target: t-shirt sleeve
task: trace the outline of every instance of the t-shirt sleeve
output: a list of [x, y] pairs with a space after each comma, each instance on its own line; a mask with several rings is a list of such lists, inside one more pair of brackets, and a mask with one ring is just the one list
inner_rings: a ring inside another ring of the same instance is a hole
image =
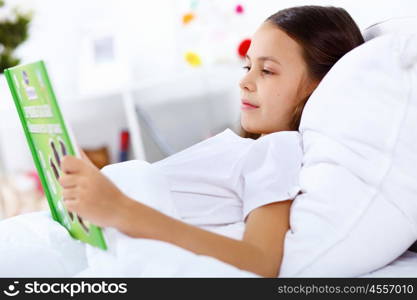
[[250, 212], [259, 207], [268, 204], [295, 198], [300, 191], [299, 182], [299, 177], [302, 161], [302, 151], [300, 134], [297, 132], [288, 131], [274, 133], [263, 137], [252, 145], [245, 156], [242, 166], [241, 179], [241, 196], [243, 203], [243, 217], [245, 221]]

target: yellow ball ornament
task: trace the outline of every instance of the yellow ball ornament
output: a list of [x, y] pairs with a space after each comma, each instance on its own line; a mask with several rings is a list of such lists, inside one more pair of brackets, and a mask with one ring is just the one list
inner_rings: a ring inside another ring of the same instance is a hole
[[190, 52], [185, 53], [185, 59], [189, 65], [194, 66], [192, 67], [197, 67], [201, 65], [202, 63], [200, 56], [197, 53], [193, 52], [190, 51]]

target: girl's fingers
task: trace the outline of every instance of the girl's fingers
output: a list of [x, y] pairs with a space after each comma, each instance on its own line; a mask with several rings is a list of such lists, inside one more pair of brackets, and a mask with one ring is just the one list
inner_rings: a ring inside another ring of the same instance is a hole
[[76, 189], [64, 189], [63, 192], [62, 196], [65, 201], [70, 200], [77, 200], [77, 198], [78, 194]]
[[72, 188], [76, 186], [77, 184], [77, 177], [76, 175], [66, 174], [62, 176], [58, 179], [59, 182], [63, 188]]
[[83, 170], [85, 166], [83, 160], [73, 156], [67, 155], [68, 156], [64, 156], [61, 161], [61, 169], [64, 173], [68, 174], [79, 173]]
[[63, 199], [65, 200], [64, 202], [66, 209], [70, 212], [72, 212], [77, 213], [78, 201], [79, 200], [67, 200]]

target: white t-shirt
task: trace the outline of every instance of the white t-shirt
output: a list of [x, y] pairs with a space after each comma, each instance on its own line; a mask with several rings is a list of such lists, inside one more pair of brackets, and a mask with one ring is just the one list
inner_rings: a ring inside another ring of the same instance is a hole
[[231, 130], [227, 129], [222, 132], [160, 161], [152, 164], [167, 177], [171, 184], [171, 194], [180, 216], [186, 222], [200, 227], [209, 226], [223, 226], [239, 222], [242, 223], [251, 211], [261, 206], [271, 203], [295, 198], [300, 190], [299, 183], [299, 173], [302, 161], [302, 153], [301, 138], [298, 131], [282, 131], [266, 135], [256, 140], [240, 137]]

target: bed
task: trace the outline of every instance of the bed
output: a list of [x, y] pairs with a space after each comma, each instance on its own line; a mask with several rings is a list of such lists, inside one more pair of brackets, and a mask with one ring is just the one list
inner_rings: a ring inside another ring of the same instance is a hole
[[417, 252], [407, 251], [404, 254], [391, 263], [384, 267], [364, 275], [359, 277], [410, 277], [417, 278]]
[[[45, 211], [29, 213], [0, 221], [0, 277], [259, 277], [255, 274], [242, 270], [211, 257], [202, 255], [197, 255], [187, 250], [165, 242], [155, 240], [130, 238], [111, 228], [104, 228], [105, 237], [110, 251], [103, 251], [73, 239], [68, 234], [65, 228], [51, 219], [50, 211]], [[172, 204], [168, 195], [163, 187], [164, 183], [148, 171], [149, 165], [143, 162], [137, 162], [144, 166], [135, 168], [135, 174], [120, 172], [121, 168], [109, 167], [105, 173], [129, 196], [136, 198], [138, 192], [149, 205], [167, 214], [171, 213]], [[406, 251], [400, 257], [383, 267], [357, 277], [417, 277], [417, 252]], [[215, 231], [226, 236], [238, 236], [242, 231], [243, 226], [225, 226]], [[125, 176], [136, 180], [124, 180]], [[361, 260], [356, 264], [363, 264]]]
[[[183, 249], [164, 242], [142, 239], [138, 239], [127, 248], [120, 247], [118, 251], [123, 252], [129, 248], [129, 252], [122, 260], [113, 255], [102, 253], [93, 260], [89, 256], [92, 249], [88, 249], [80, 242], [70, 239], [64, 228], [55, 224], [52, 220], [48, 211], [43, 211], [12, 218], [0, 223], [0, 234], [1, 238], [0, 251], [0, 277], [259, 277], [255, 274], [241, 270], [210, 257], [198, 255]], [[375, 271], [359, 276], [360, 277], [417, 277], [417, 252], [406, 251], [405, 253], [389, 264]], [[135, 256], [129, 253], [135, 253], [134, 247], [141, 255]]]
[[[286, 237], [281, 277], [417, 277], [417, 253], [406, 250], [417, 240], [417, 214], [416, 195], [417, 161], [415, 157], [417, 146], [415, 140], [400, 137], [416, 136], [417, 91], [412, 83], [417, 81], [417, 35], [398, 36], [392, 34], [380, 39], [375, 39], [355, 53], [367, 55], [369, 65], [381, 67], [371, 69], [373, 77], [366, 74], [356, 74], [355, 63], [362, 69], [363, 56], [349, 53], [339, 61], [345, 60], [330, 71], [334, 76], [327, 77], [327, 85], [317, 87], [314, 104], [312, 99], [307, 103], [300, 128], [303, 133], [306, 161], [319, 162], [327, 152], [328, 158], [343, 159], [326, 165], [326, 173], [304, 166], [303, 182], [318, 193], [303, 198], [297, 197], [292, 206], [292, 221], [290, 234]], [[0, 277], [258, 277], [254, 274], [241, 270], [211, 257], [200, 255], [161, 241], [129, 238], [112, 229], [105, 229], [105, 236], [110, 246], [107, 252], [88, 246], [70, 238], [64, 227], [57, 225], [51, 218], [48, 211], [10, 218], [0, 222]], [[152, 177], [143, 172], [143, 181], [131, 175], [125, 177], [119, 172], [112, 172], [110, 167], [109, 177], [127, 194], [139, 190], [138, 183], [142, 183], [141, 198], [150, 201], [150, 205], [165, 212], [169, 198], [158, 180], [152, 183]], [[378, 150], [401, 143], [400, 152], [389, 151], [389, 156], [380, 156]], [[367, 113], [375, 107], [381, 108], [386, 104], [388, 109], [378, 111], [378, 117], [369, 118]], [[365, 84], [379, 75], [381, 80], [369, 83], [378, 85], [373, 90]], [[361, 110], [351, 110], [354, 103], [361, 105], [372, 104]], [[393, 85], [392, 80], [397, 74], [411, 80], [400, 80]], [[347, 122], [345, 127], [340, 118], [355, 117], [354, 122]], [[378, 35], [379, 26], [373, 26], [370, 33]], [[343, 178], [349, 179], [356, 189], [345, 189], [349, 182]], [[320, 129], [324, 133], [320, 141], [315, 143]], [[341, 147], [341, 140], [347, 141], [347, 147]], [[338, 172], [327, 172], [336, 165]], [[371, 127], [376, 129], [370, 132], [362, 129]], [[349, 173], [338, 167], [344, 164]], [[339, 95], [338, 103], [334, 102], [334, 95]], [[384, 89], [387, 85], [390, 89], [387, 96]], [[319, 151], [315, 151], [314, 143], [319, 146]], [[310, 225], [304, 216], [311, 218]], [[370, 148], [367, 142], [375, 142]], [[398, 53], [404, 56], [392, 57]], [[337, 193], [332, 194], [335, 185]], [[319, 220], [313, 218], [325, 215]], [[334, 148], [326, 147], [326, 142]], [[360, 151], [352, 154], [352, 149]], [[382, 51], [376, 52], [373, 46]], [[347, 193], [340, 193], [344, 188]], [[321, 201], [318, 206], [314, 201]], [[324, 178], [317, 174], [329, 176]]]

